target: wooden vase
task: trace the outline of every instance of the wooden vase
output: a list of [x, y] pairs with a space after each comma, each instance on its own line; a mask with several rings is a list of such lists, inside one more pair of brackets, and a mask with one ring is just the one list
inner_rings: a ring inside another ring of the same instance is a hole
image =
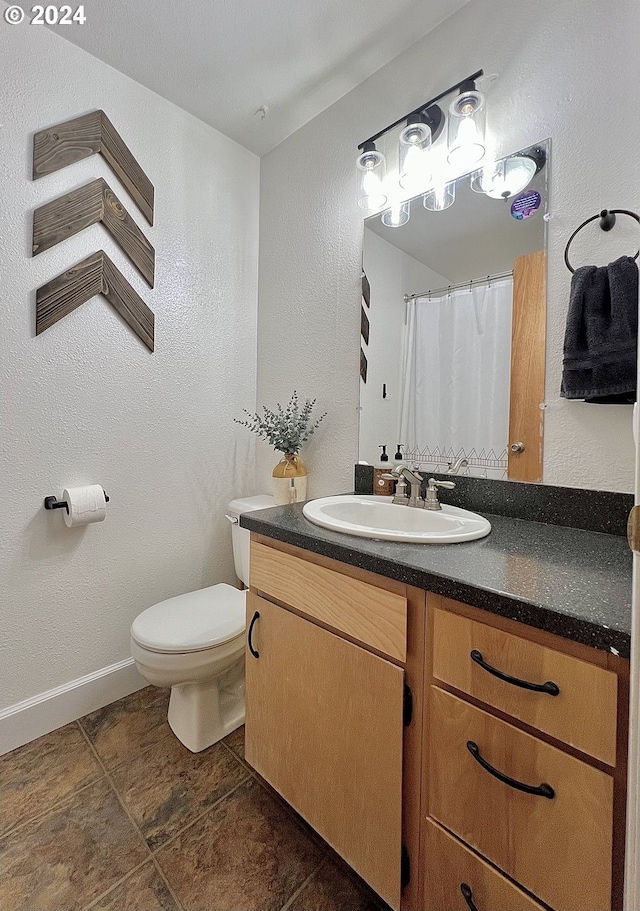
[[294, 453], [285, 453], [272, 472], [272, 492], [276, 505], [285, 505], [291, 503], [304, 502], [306, 498], [307, 486], [307, 470], [298, 455]]

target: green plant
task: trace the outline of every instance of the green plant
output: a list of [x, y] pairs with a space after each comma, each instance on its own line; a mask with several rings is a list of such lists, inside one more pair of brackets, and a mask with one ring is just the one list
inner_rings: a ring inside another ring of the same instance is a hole
[[235, 422], [247, 428], [272, 445], [275, 450], [290, 454], [297, 453], [301, 447], [315, 431], [327, 413], [322, 414], [314, 423], [311, 419], [311, 414], [317, 399], [308, 400], [301, 406], [295, 389], [291, 399], [285, 409], [278, 402], [274, 411], [262, 405], [263, 414], [252, 414], [243, 409], [249, 420], [234, 419]]

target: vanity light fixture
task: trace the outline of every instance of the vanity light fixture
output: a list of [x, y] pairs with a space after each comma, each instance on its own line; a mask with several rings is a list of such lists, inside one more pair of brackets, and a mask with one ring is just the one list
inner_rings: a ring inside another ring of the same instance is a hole
[[384, 154], [377, 150], [374, 141], [370, 140], [361, 145], [362, 151], [358, 158], [356, 163], [358, 178], [358, 205], [365, 209], [374, 209], [381, 208], [387, 201], [387, 196], [383, 188], [384, 181], [386, 176], [386, 163]]
[[450, 103], [448, 126], [448, 161], [457, 171], [464, 172], [480, 162], [485, 154], [486, 99], [484, 94], [478, 91], [475, 86], [475, 80], [471, 78], [460, 85], [460, 94]]
[[[471, 133], [469, 124], [479, 126], [482, 120], [482, 140], [484, 144], [484, 96], [475, 90], [475, 81], [483, 75], [482, 69], [452, 86], [370, 137], [358, 145], [357, 173], [358, 181], [358, 205], [365, 209], [374, 210], [382, 208], [387, 202], [389, 195], [384, 188], [386, 165], [384, 154], [376, 149], [376, 141], [390, 131], [405, 123], [399, 138], [399, 183], [402, 188], [415, 194], [428, 189], [431, 178], [430, 150], [432, 145], [442, 133], [445, 125], [445, 116], [437, 102], [458, 89], [466, 90], [456, 100], [473, 96], [483, 100], [480, 108], [474, 113], [467, 109], [472, 102], [468, 101], [463, 105], [465, 122], [461, 135], [458, 129], [454, 134], [463, 138]], [[477, 163], [480, 159], [476, 157], [473, 163]], [[477, 128], [474, 135], [480, 135]], [[399, 207], [392, 203], [393, 208]]]
[[525, 189], [544, 166], [546, 162], [546, 155], [543, 149], [536, 147], [532, 147], [487, 166], [471, 176], [471, 188], [476, 192], [485, 194], [492, 198], [499, 199], [509, 199]]

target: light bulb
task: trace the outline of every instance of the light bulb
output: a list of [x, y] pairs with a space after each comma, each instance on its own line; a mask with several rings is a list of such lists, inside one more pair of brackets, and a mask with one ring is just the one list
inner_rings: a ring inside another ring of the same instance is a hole
[[451, 206], [455, 201], [455, 182], [440, 183], [423, 196], [423, 204], [426, 209], [432, 211], [443, 211]]
[[410, 205], [409, 201], [402, 202], [398, 201], [394, 201], [388, 209], [381, 214], [381, 222], [388, 227], [399, 227], [407, 223], [410, 217]]
[[364, 151], [359, 156], [356, 163], [358, 182], [358, 205], [365, 209], [379, 209], [386, 203], [387, 197], [383, 187], [383, 183], [385, 176], [385, 158], [383, 154], [375, 149], [374, 142], [365, 143]]
[[365, 172], [363, 179], [363, 187], [365, 190], [368, 197], [373, 197], [382, 195], [382, 183], [379, 176], [372, 169]]
[[431, 131], [425, 123], [415, 122], [407, 125], [402, 131], [399, 138], [399, 184], [404, 189], [409, 189], [416, 193], [428, 186], [431, 176], [430, 161]]
[[452, 101], [449, 110], [448, 141], [448, 162], [461, 173], [477, 164], [484, 157], [485, 151], [484, 131], [485, 127], [485, 99], [483, 94], [475, 90], [469, 90], [462, 93]]

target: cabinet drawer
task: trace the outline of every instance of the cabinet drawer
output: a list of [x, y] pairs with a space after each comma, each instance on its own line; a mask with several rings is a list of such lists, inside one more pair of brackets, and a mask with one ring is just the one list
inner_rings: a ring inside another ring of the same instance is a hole
[[406, 659], [406, 635], [407, 599], [402, 596], [254, 541], [251, 544], [250, 577], [251, 587], [271, 597], [396, 660], [404, 663]]
[[[616, 764], [616, 720], [617, 676], [613, 672], [451, 612], [434, 609], [434, 677], [612, 766]], [[472, 652], [494, 669], [518, 680], [536, 684], [555, 683], [559, 691], [557, 695], [529, 690], [497, 677], [471, 658]]]
[[[429, 814], [477, 850], [545, 902], [562, 911], [609, 911], [611, 900], [613, 778], [436, 687], [431, 687]], [[487, 771], [470, 752], [467, 744], [476, 744], [481, 758], [508, 778], [535, 787], [545, 784], [555, 791], [552, 799], [518, 790]]]
[[463, 894], [463, 889], [470, 890], [469, 898], [478, 911], [543, 911], [542, 906], [524, 893], [492, 867], [431, 820], [426, 820], [425, 828], [424, 911], [469, 911], [470, 906]]

